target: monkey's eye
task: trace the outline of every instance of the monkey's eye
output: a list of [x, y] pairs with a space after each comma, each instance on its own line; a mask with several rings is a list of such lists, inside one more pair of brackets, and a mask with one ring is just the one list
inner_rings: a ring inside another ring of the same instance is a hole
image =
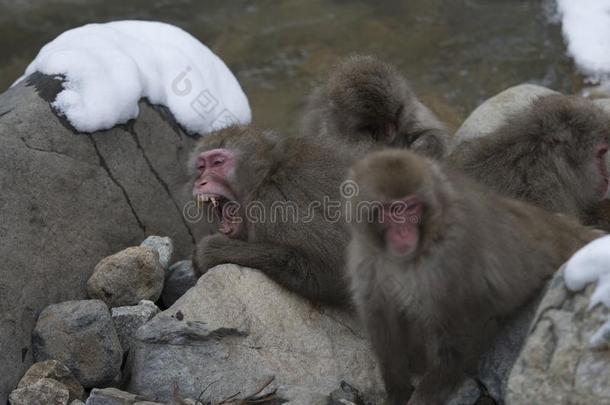
[[222, 166], [225, 162], [225, 160], [220, 158], [216, 159], [214, 159], [213, 163], [213, 167], [215, 167]]
[[198, 169], [196, 170], [203, 171], [206, 167], [205, 162], [202, 161], [198, 163], [196, 168]]
[[405, 205], [404, 209], [407, 214], [413, 213], [418, 211], [420, 208], [421, 203], [417, 202], [408, 202], [410, 203], [405, 203]]

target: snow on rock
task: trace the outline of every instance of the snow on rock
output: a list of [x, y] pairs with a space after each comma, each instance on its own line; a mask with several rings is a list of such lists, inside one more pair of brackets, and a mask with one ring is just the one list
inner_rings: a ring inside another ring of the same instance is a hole
[[67, 31], [43, 47], [17, 83], [35, 72], [56, 76], [61, 75], [65, 77], [64, 90], [60, 92], [52, 105], [60, 114], [64, 115], [77, 130], [83, 132], [92, 132], [109, 128], [137, 117], [139, 111], [137, 102], [142, 98], [146, 98], [152, 103], [168, 107], [178, 122], [188, 131], [194, 133], [205, 133], [237, 122], [248, 123], [251, 119], [251, 112], [248, 101], [237, 80], [221, 59], [195, 38], [180, 28], [165, 23], [142, 21], [119, 21], [101, 24], [90, 24]]
[[[590, 299], [589, 310], [601, 303], [610, 309], [610, 235], [609, 235], [593, 241], [575, 253], [566, 264], [564, 274], [566, 286], [571, 290], [576, 291], [582, 290], [588, 284], [597, 282], [596, 288]], [[603, 346], [610, 336], [610, 319], [591, 337], [590, 346], [595, 348]]]
[[579, 69], [596, 81], [608, 79], [610, 75], [610, 0], [557, 0], [557, 8], [561, 18], [563, 34], [568, 46], [568, 52], [574, 59]]

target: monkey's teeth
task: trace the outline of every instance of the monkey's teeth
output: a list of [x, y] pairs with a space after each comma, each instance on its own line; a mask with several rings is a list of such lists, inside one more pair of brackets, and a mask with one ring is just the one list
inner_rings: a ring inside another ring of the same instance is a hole
[[215, 208], [219, 206], [219, 202], [213, 197], [211, 197], [211, 199], [213, 207], [215, 207]]

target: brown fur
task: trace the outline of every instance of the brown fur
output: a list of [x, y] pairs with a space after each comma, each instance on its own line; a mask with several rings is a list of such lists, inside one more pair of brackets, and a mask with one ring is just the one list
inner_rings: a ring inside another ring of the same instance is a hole
[[387, 150], [371, 154], [353, 167], [351, 178], [360, 186], [360, 194], [349, 201], [355, 217], [359, 203], [370, 201], [391, 202], [412, 194], [424, 202], [424, 212], [419, 224], [419, 238], [416, 250], [404, 257], [389, 252], [383, 238], [382, 224], [356, 220], [352, 225], [352, 239], [348, 248], [348, 271], [356, 305], [361, 315], [381, 365], [390, 403], [404, 405], [416, 387], [408, 405], [441, 404], [461, 382], [463, 374], [474, 370], [479, 356], [493, 331], [493, 320], [512, 313], [536, 294], [552, 274], [578, 249], [601, 234], [583, 226], [570, 219], [522, 202], [497, 195], [476, 184], [453, 169], [446, 170], [441, 164], [404, 150]]
[[[222, 235], [205, 236], [197, 245], [194, 255], [194, 264], [199, 273], [203, 273], [213, 266], [223, 263], [233, 263], [261, 270], [279, 284], [313, 301], [344, 306], [349, 304], [349, 293], [344, 275], [344, 251], [350, 236], [341, 218], [332, 218], [339, 211], [330, 207], [317, 207], [311, 221], [271, 221], [268, 215], [265, 221], [245, 223], [245, 231], [239, 239], [231, 239]], [[295, 204], [302, 216], [312, 202], [323, 203], [324, 197], [341, 204], [340, 185], [353, 161], [366, 152], [367, 148], [347, 144], [342, 140], [320, 140], [282, 135], [249, 127], [234, 126], [208, 135], [200, 140], [194, 152], [194, 157], [204, 151], [220, 148], [227, 148], [238, 153], [234, 188], [242, 208], [255, 201], [266, 208], [267, 216], [273, 203], [288, 202]]]
[[600, 174], [594, 160], [596, 146], [610, 142], [610, 118], [590, 101], [576, 96], [550, 95], [538, 98], [530, 106], [508, 118], [506, 122], [493, 133], [483, 137], [460, 143], [449, 158], [450, 164], [463, 170], [466, 174], [506, 196], [529, 202], [551, 211], [565, 213], [594, 223], [586, 214], [601, 200], [595, 193]]
[[336, 137], [355, 142], [377, 142], [388, 146], [407, 147], [431, 157], [440, 158], [446, 155], [448, 136], [445, 128], [429, 109], [418, 100], [405, 79], [394, 66], [383, 62], [371, 56], [353, 56], [346, 59], [334, 69], [324, 84], [313, 91], [308, 100], [302, 123], [302, 131], [304, 135], [314, 137]]

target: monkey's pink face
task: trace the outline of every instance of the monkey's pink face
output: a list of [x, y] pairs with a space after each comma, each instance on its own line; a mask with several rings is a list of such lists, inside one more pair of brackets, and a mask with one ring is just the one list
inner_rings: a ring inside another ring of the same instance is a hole
[[381, 223], [384, 227], [384, 236], [386, 245], [392, 252], [402, 256], [408, 255], [414, 251], [418, 245], [420, 234], [420, 227], [423, 210], [423, 204], [416, 196], [407, 196], [407, 197], [384, 204], [380, 220]]
[[197, 199], [198, 203], [211, 204], [220, 221], [220, 227], [219, 231], [227, 236], [232, 237], [239, 235], [242, 225], [237, 214], [236, 206], [237, 198], [231, 186], [234, 182], [235, 174], [235, 157], [232, 151], [221, 148], [207, 151], [200, 153], [195, 162], [195, 167], [197, 175], [193, 188], [193, 196]]
[[608, 194], [610, 183], [608, 170], [606, 162], [606, 155], [609, 149], [609, 145], [605, 143], [598, 146], [597, 150], [596, 159], [596, 164], [601, 178], [598, 192], [601, 200], [602, 199], [606, 198]]

